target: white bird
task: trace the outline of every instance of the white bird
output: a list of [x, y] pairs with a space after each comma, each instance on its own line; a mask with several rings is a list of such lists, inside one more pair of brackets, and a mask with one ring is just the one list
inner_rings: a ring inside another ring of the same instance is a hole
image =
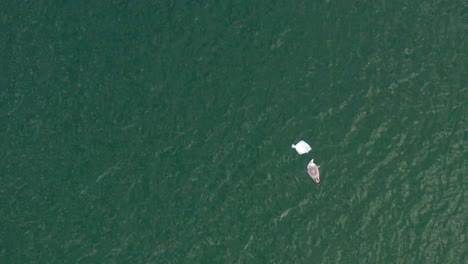
[[297, 144], [292, 144], [291, 147], [295, 149], [296, 149], [297, 153], [301, 155], [307, 153], [312, 149], [309, 144], [304, 141], [300, 140]]
[[319, 166], [318, 166], [315, 164], [313, 159], [312, 159], [307, 166], [307, 170], [309, 175], [314, 181], [316, 184], [320, 185], [320, 179]]

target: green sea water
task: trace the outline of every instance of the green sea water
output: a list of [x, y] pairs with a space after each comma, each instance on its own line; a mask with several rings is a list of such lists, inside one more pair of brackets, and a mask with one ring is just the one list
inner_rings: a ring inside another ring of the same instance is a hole
[[[264, 1], [6, 1], [0, 3], [1, 33], [0, 122], [0, 263], [467, 263], [468, 129], [467, 45], [468, 15], [466, 1], [417, 0], [413, 1]], [[316, 186], [307, 174], [306, 165], [312, 157], [320, 167], [322, 186]], [[290, 146], [300, 140], [306, 140], [314, 150], [300, 157]]]

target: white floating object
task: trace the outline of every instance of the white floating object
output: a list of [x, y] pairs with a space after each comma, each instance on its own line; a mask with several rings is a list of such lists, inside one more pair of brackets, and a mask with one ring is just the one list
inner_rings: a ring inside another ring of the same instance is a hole
[[293, 144], [290, 146], [295, 149], [296, 149], [297, 153], [301, 155], [307, 153], [312, 149], [309, 144], [304, 141], [301, 140], [301, 141], [296, 144], [297, 145]]
[[312, 179], [313, 179], [316, 184], [320, 185], [320, 178], [319, 167], [315, 164], [313, 159], [312, 159], [307, 166], [307, 169], [308, 173]]

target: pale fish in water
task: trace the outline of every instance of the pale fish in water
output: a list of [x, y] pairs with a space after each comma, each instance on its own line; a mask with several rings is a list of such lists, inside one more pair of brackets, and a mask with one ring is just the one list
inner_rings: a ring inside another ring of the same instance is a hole
[[302, 140], [296, 144], [292, 144], [291, 147], [295, 149], [296, 149], [297, 153], [301, 155], [307, 153], [312, 149], [309, 144]]

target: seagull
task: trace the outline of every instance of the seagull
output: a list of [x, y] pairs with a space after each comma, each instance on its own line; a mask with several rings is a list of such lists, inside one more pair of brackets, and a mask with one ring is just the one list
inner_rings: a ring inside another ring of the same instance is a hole
[[307, 166], [307, 171], [310, 176], [314, 181], [317, 185], [320, 185], [320, 178], [319, 167], [315, 164], [313, 159], [312, 159]]

